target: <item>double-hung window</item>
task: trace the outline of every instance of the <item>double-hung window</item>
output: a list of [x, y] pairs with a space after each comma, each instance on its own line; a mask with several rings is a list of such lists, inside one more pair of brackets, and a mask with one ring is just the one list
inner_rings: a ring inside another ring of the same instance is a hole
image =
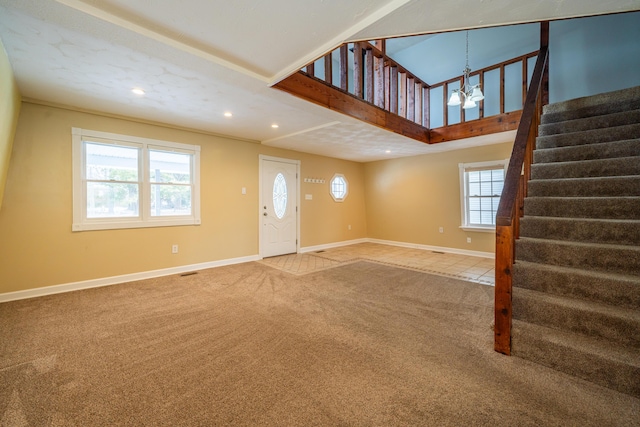
[[470, 231], [487, 231], [491, 232], [495, 230], [495, 220], [500, 198], [502, 192], [508, 159], [488, 162], [459, 164], [461, 192], [461, 228]]
[[73, 128], [72, 132], [73, 154], [73, 231], [185, 225], [200, 225], [199, 188], [199, 146]]

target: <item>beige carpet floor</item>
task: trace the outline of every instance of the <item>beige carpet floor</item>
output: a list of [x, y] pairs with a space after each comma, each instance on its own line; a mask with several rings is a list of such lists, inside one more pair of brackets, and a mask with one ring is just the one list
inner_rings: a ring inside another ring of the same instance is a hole
[[185, 277], [176, 276], [0, 304], [0, 426], [212, 426], [216, 425], [281, 426], [483, 426], [640, 426], [640, 400], [516, 358], [505, 357], [492, 351], [492, 287], [360, 260], [300, 277], [256, 262], [207, 270]]

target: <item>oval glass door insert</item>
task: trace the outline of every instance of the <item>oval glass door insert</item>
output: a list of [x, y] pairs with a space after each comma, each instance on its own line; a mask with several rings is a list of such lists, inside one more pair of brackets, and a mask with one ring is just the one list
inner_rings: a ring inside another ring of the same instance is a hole
[[273, 188], [273, 203], [275, 214], [278, 219], [282, 219], [285, 214], [286, 210], [287, 202], [287, 186], [286, 181], [282, 173], [278, 173], [274, 181]]

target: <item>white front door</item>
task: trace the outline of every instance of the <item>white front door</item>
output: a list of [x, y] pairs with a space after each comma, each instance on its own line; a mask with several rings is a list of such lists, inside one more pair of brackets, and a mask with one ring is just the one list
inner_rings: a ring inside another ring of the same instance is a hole
[[261, 228], [261, 257], [269, 257], [297, 252], [297, 204], [298, 187], [297, 178], [298, 162], [285, 159], [261, 158], [261, 203], [260, 208]]

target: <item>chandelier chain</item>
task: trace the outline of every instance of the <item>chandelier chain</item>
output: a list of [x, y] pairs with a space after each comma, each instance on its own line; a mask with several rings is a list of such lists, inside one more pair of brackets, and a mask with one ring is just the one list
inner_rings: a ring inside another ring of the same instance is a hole
[[468, 69], [469, 59], [469, 38], [468, 29], [466, 32], [466, 66]]

